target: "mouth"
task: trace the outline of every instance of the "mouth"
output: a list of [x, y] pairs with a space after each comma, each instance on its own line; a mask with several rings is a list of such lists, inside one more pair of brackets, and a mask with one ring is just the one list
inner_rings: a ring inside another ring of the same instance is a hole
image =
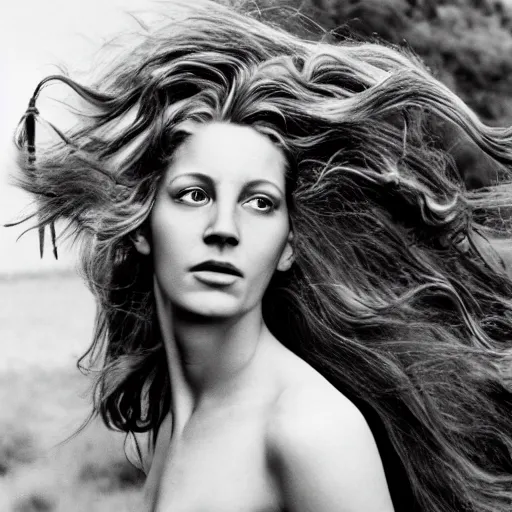
[[230, 263], [212, 260], [209, 260], [194, 266], [189, 271], [206, 271], [232, 275], [240, 277], [243, 277], [243, 273], [236, 267]]

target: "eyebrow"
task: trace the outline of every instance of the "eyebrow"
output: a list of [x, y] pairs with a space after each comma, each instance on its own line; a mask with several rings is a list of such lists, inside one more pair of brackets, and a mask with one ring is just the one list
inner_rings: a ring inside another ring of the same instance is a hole
[[[181, 177], [194, 178], [204, 182], [210, 187], [214, 187], [215, 181], [212, 177], [206, 174], [202, 173], [194, 172], [184, 173], [180, 174], [172, 179], [170, 183]], [[251, 181], [246, 184], [244, 188], [253, 188], [264, 185], [270, 185], [276, 188], [280, 193], [284, 195], [284, 191], [275, 183], [269, 180], [261, 179], [257, 179]]]

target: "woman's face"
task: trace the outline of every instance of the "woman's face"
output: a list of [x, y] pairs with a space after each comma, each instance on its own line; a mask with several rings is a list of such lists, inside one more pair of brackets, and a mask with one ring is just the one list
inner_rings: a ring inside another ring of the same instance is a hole
[[156, 279], [161, 290], [172, 305], [196, 314], [215, 317], [228, 317], [244, 313], [260, 306], [263, 295], [273, 274], [277, 270], [287, 270], [292, 262], [291, 236], [285, 192], [285, 158], [281, 150], [266, 137], [250, 127], [224, 123], [211, 123], [198, 126], [194, 132], [179, 148], [161, 183], [150, 219], [151, 242], [140, 236], [135, 243], [138, 250], [145, 254], [152, 254]]

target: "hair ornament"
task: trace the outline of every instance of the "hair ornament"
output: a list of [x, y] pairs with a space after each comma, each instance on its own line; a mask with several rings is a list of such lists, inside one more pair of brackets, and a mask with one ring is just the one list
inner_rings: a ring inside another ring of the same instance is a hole
[[[30, 99], [28, 107], [20, 122], [24, 122], [25, 133], [24, 133], [28, 157], [28, 166], [35, 176], [36, 156], [36, 138], [35, 136], [36, 120], [39, 116], [39, 112], [36, 106], [36, 100], [43, 85], [54, 77], [48, 77], [39, 83], [35, 90], [33, 95]], [[45, 230], [46, 226], [43, 222], [38, 228], [40, 257], [42, 258], [44, 253]], [[58, 254], [56, 242], [56, 234], [54, 221], [50, 221], [49, 225], [54, 257], [58, 260]]]

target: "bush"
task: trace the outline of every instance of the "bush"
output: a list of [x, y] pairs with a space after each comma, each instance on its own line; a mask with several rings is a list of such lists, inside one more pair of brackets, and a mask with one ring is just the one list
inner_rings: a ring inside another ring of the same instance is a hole
[[12, 470], [15, 466], [32, 462], [37, 458], [37, 450], [32, 436], [29, 432], [22, 430], [21, 432], [18, 427], [12, 424], [4, 424], [0, 426], [0, 476], [6, 474]]
[[142, 486], [145, 480], [145, 475], [126, 460], [119, 460], [108, 463], [87, 462], [83, 465], [79, 473], [79, 478], [82, 482], [91, 483], [97, 487], [103, 492], [108, 492], [130, 488], [137, 488]]
[[56, 503], [53, 497], [47, 495], [34, 493], [29, 496], [21, 499], [14, 505], [13, 512], [50, 512], [56, 509]]

